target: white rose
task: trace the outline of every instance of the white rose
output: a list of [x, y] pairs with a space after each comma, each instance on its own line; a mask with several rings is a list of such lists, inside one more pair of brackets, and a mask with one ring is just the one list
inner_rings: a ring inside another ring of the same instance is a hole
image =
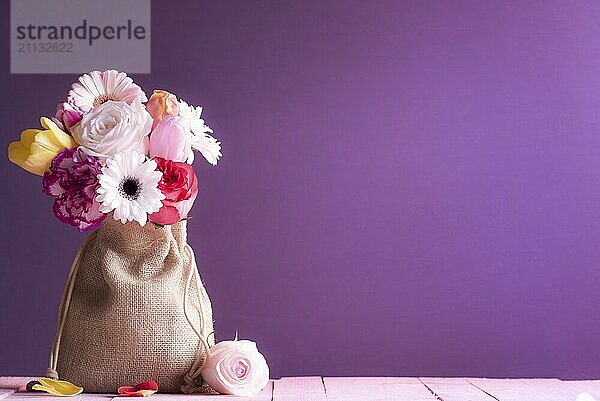
[[135, 151], [146, 155], [148, 147], [148, 136], [152, 127], [153, 119], [138, 98], [130, 104], [124, 101], [108, 101], [93, 109], [82, 117], [81, 121], [72, 127], [72, 133], [76, 142], [87, 149], [87, 153], [99, 157], [102, 161], [106, 158], [125, 151]]
[[204, 381], [219, 393], [240, 396], [253, 396], [259, 393], [269, 382], [269, 368], [263, 355], [258, 350], [255, 342], [245, 340], [237, 341], [222, 341], [210, 348], [201, 372]]

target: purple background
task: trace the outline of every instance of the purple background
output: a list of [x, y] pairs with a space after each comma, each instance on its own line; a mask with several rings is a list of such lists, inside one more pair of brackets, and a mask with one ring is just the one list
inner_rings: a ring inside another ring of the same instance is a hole
[[[256, 340], [270, 362], [273, 375], [436, 375], [598, 377], [600, 373], [600, 245], [600, 4], [592, 2], [415, 1], [187, 2], [156, 1], [152, 10], [152, 74], [133, 77], [148, 91], [163, 87], [194, 103], [205, 105], [205, 117], [223, 143], [224, 157], [217, 168], [196, 162], [202, 190], [194, 210], [189, 237], [214, 304], [217, 336], [222, 339], [235, 335]], [[0, 374], [43, 374], [54, 329], [57, 306], [70, 263], [84, 236], [56, 221], [49, 208], [51, 200], [40, 193], [40, 180], [1, 158], [2, 202], [0, 293]], [[2, 148], [15, 139], [23, 128], [36, 126], [39, 115], [49, 115], [76, 75], [10, 75], [7, 57], [0, 67]], [[1, 5], [1, 53], [8, 57], [8, 1]]]

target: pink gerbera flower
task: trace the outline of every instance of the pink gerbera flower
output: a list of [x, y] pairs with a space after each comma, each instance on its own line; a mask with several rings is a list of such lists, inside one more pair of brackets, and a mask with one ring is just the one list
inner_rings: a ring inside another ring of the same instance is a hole
[[83, 75], [78, 78], [79, 82], [73, 84], [68, 96], [69, 102], [84, 113], [88, 112], [94, 108], [109, 100], [118, 101], [123, 101], [131, 103], [137, 98], [142, 102], [147, 102], [147, 97], [140, 87], [129, 77], [125, 73], [114, 70], [108, 70], [106, 71], [93, 71]]

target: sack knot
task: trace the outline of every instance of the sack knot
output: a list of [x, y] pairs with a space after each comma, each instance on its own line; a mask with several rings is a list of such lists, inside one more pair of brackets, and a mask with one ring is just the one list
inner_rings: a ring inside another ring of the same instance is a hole
[[51, 368], [47, 368], [46, 373], [46, 377], [53, 379], [58, 379], [58, 375], [57, 371]]
[[[181, 387], [182, 392], [188, 394], [202, 392], [202, 386], [203, 382], [200, 376], [197, 377], [193, 377], [189, 372], [185, 374], [184, 379], [185, 385]], [[196, 380], [199, 378], [201, 380]]]

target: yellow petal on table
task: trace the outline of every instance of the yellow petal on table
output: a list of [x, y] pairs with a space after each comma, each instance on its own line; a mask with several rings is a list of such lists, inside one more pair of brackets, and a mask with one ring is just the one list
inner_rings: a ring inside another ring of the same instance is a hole
[[38, 378], [38, 381], [42, 384], [35, 384], [32, 388], [36, 390], [44, 391], [56, 396], [74, 396], [79, 394], [83, 392], [83, 388], [66, 381], [47, 378]]

